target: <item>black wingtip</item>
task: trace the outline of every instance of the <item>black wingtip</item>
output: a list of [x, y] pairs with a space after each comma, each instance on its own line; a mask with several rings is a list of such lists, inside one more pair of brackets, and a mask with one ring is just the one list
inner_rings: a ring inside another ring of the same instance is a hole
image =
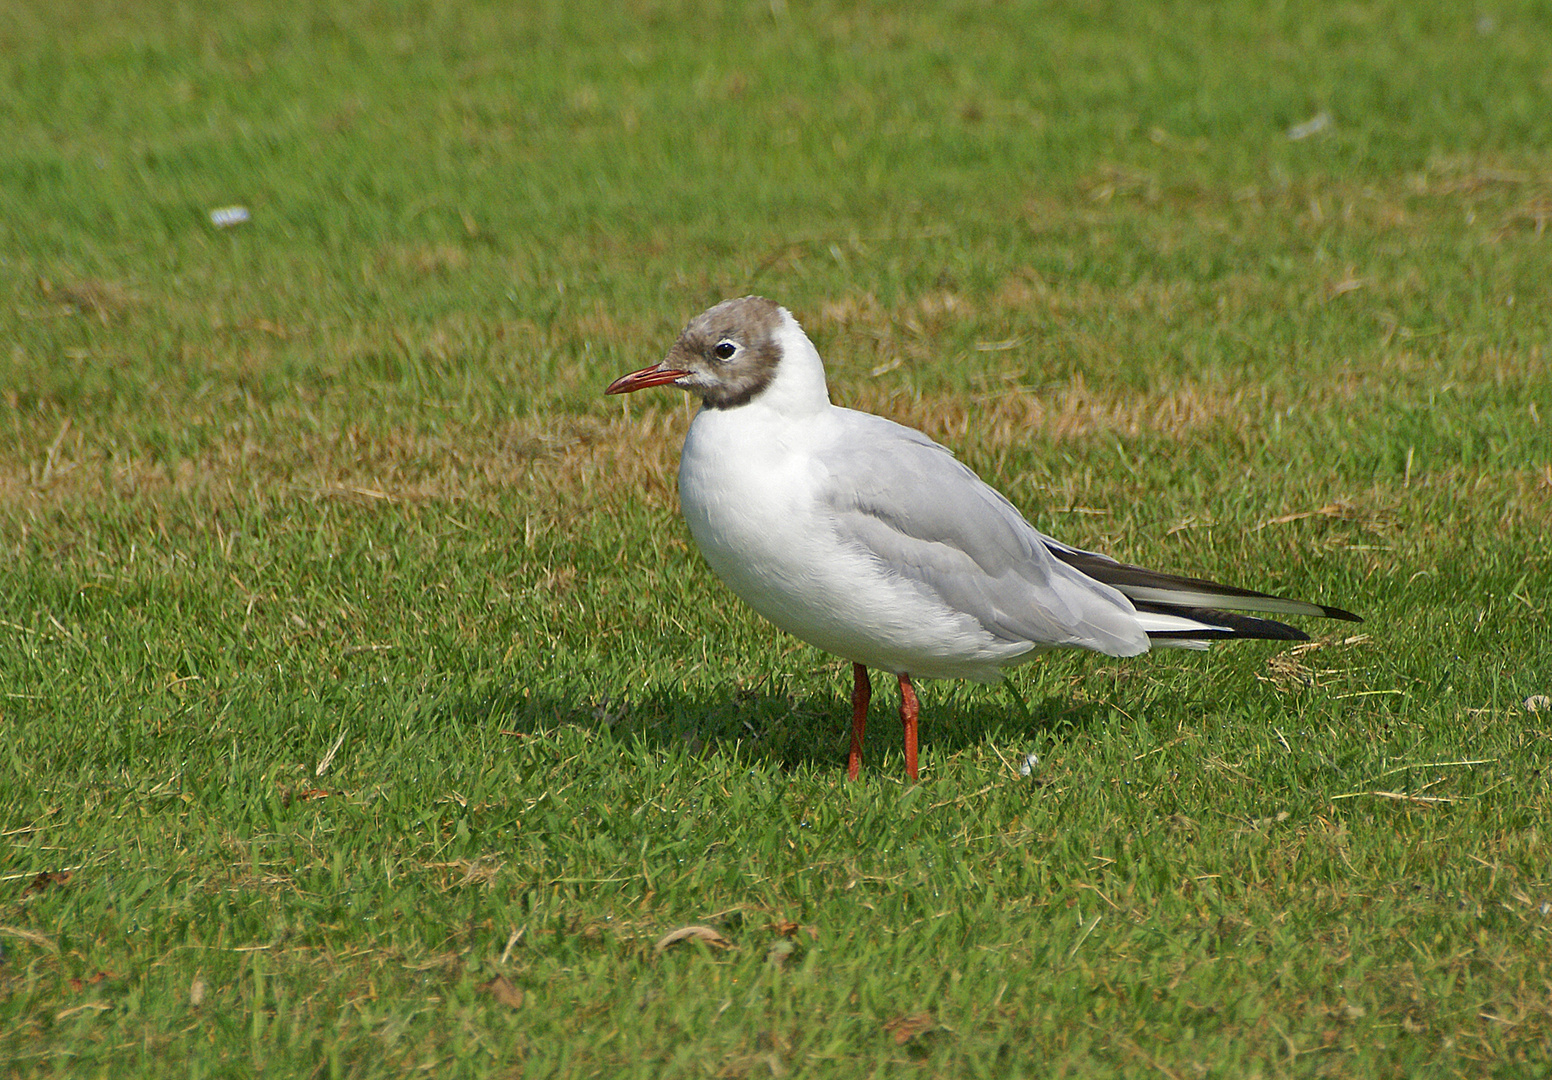
[[1198, 630], [1160, 631], [1147, 631], [1147, 637], [1151, 642], [1177, 640], [1206, 642], [1236, 640], [1259, 640], [1305, 642], [1312, 640], [1308, 634], [1283, 624], [1275, 624], [1287, 632], [1260, 631], [1256, 632], [1240, 632], [1232, 630], [1209, 628]]
[[[1155, 610], [1165, 613], [1187, 614], [1192, 601], [1182, 599], [1177, 602], [1169, 593], [1193, 595], [1199, 605], [1202, 598], [1239, 610], [1269, 612], [1280, 615], [1321, 616], [1338, 620], [1361, 623], [1364, 618], [1344, 609], [1221, 584], [1205, 579], [1167, 573], [1119, 562], [1100, 554], [1073, 549], [1048, 540], [1047, 547], [1055, 556], [1086, 575], [1120, 590], [1142, 609], [1145, 603], [1159, 605]], [[1289, 610], [1290, 605], [1303, 610]]]
[[1159, 604], [1139, 603], [1136, 608], [1141, 611], [1187, 618], [1207, 625], [1200, 628], [1147, 632], [1150, 641], [1198, 641], [1239, 640], [1310, 641], [1310, 636], [1300, 628], [1274, 620], [1240, 613], [1198, 608], [1185, 608]]

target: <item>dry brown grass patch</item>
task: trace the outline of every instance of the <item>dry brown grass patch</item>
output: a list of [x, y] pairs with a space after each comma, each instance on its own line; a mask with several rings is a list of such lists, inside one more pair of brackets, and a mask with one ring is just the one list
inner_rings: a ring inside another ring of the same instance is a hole
[[[665, 396], [660, 402], [626, 401], [607, 414], [534, 416], [493, 425], [448, 422], [433, 430], [347, 423], [335, 428], [305, 427], [292, 414], [258, 415], [227, 423], [181, 458], [125, 442], [117, 431], [64, 422], [37, 430], [0, 460], [0, 519], [22, 524], [60, 508], [135, 502], [150, 506], [192, 503], [206, 511], [238, 506], [268, 507], [298, 501], [339, 500], [364, 505], [476, 502], [517, 506], [540, 529], [630, 501], [673, 511], [678, 454], [692, 412], [685, 403]], [[1285, 403], [1259, 384], [1223, 388], [1185, 381], [1151, 392], [1092, 387], [1080, 375], [1059, 386], [1035, 389], [1017, 386], [980, 394], [920, 396], [867, 379], [838, 387], [837, 402], [895, 418], [974, 459], [1051, 443], [1156, 437], [1177, 440], [1249, 437]], [[1447, 471], [1419, 465], [1418, 472], [1397, 478], [1374, 496], [1384, 509], [1328, 504], [1342, 492], [1291, 510], [1290, 522], [1312, 514], [1355, 521], [1364, 531], [1393, 533], [1396, 516], [1417, 499], [1449, 498], [1495, 508], [1507, 527], [1522, 525], [1552, 505], [1552, 462], [1521, 471], [1468, 466]], [[1522, 354], [1483, 353], [1473, 359], [1476, 378], [1511, 382], [1531, 375], [1531, 360]], [[1380, 376], [1364, 373], [1320, 396], [1358, 397]], [[1400, 351], [1388, 357], [1398, 373], [1427, 375], [1425, 360]], [[1087, 498], [1076, 489], [1040, 494], [1076, 506]]]
[[53, 316], [90, 315], [105, 325], [123, 318], [138, 302], [136, 296], [122, 285], [93, 278], [57, 283], [40, 276], [37, 281], [38, 291], [51, 308], [38, 315], [42, 317]]
[[[937, 289], [902, 300], [892, 307], [886, 307], [871, 293], [845, 295], [825, 302], [806, 322], [812, 329], [870, 338], [879, 342], [898, 342], [904, 339], [921, 339], [936, 335], [954, 322], [967, 320], [976, 314], [976, 308], [967, 297], [951, 290]], [[805, 321], [803, 313], [798, 313], [799, 322]]]
[[514, 421], [487, 430], [454, 426], [432, 433], [401, 429], [376, 430], [352, 424], [327, 432], [299, 432], [279, 422], [261, 430], [237, 424], [196, 453], [173, 461], [108, 448], [65, 425], [43, 458], [0, 460], [0, 515], [22, 518], [66, 504], [140, 500], [156, 503], [192, 498], [213, 508], [294, 498], [394, 503], [455, 502], [518, 492], [527, 495], [545, 517], [565, 518], [597, 497], [611, 498], [624, 488], [661, 505], [670, 505], [678, 450], [687, 423], [682, 410], [651, 409], [607, 417], [586, 416]]
[[1038, 439], [1067, 441], [1114, 435], [1132, 437], [1147, 434], [1183, 439], [1212, 427], [1242, 430], [1271, 407], [1264, 389], [1241, 386], [1230, 391], [1191, 383], [1152, 393], [1094, 389], [1079, 374], [1065, 385], [1045, 391], [1018, 387], [966, 397], [928, 399], [864, 383], [854, 389], [850, 406], [881, 413], [948, 443], [962, 445], [970, 442], [995, 448], [1027, 445]]

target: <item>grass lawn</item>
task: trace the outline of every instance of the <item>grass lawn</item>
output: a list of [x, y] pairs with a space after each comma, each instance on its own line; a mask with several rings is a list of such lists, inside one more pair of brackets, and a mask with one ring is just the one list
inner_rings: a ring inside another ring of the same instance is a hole
[[[1067, 1077], [1527, 1077], [1552, 1059], [1552, 271], [1552, 15], [1543, 3], [1333, 5], [684, 3], [618, 5], [64, 3], [0, 7], [0, 930], [0, 1072], [7, 1076]], [[1015, 689], [923, 683], [923, 783], [905, 787], [892, 685], [880, 679], [864, 782], [844, 783], [850, 666], [778, 634], [710, 577], [677, 514], [673, 474], [689, 407], [677, 391], [603, 399], [609, 379], [661, 358], [685, 320], [717, 299], [754, 291], [790, 306], [828, 359], [834, 399], [922, 427], [1004, 491], [1042, 530], [1122, 558], [1352, 608], [1366, 623], [1310, 626], [1316, 641], [1136, 658], [1054, 655], [1016, 673]], [[232, 205], [251, 220], [218, 229], [209, 211]]]

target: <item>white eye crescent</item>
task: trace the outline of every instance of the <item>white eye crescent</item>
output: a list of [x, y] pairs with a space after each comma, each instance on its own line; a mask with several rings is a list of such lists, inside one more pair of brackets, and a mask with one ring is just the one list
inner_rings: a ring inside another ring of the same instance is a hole
[[714, 346], [712, 350], [713, 355], [718, 359], [724, 361], [730, 360], [737, 354], [739, 347], [734, 341], [724, 339]]

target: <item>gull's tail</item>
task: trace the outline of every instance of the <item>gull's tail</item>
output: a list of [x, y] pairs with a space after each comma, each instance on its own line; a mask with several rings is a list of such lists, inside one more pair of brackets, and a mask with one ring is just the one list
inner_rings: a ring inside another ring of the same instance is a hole
[[1151, 643], [1199, 649], [1211, 641], [1229, 639], [1310, 640], [1301, 629], [1272, 619], [1240, 612], [1251, 612], [1285, 616], [1311, 616], [1361, 622], [1361, 617], [1342, 609], [1224, 585], [1202, 579], [1159, 572], [1119, 562], [1101, 554], [1083, 551], [1048, 540], [1047, 545], [1053, 554], [1085, 575], [1119, 590], [1135, 604]]

